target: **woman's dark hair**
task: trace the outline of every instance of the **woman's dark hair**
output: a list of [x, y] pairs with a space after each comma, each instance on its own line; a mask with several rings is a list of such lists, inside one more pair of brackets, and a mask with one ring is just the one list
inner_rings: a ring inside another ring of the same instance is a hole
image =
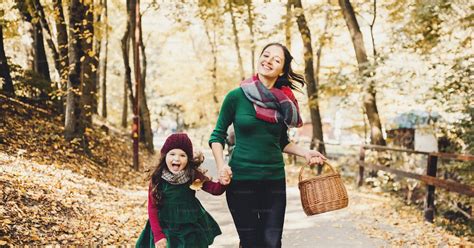
[[[153, 172], [150, 177], [151, 183], [152, 192], [152, 196], [157, 206], [162, 206], [163, 202], [162, 192], [159, 190], [159, 186], [163, 179], [161, 177], [163, 173], [163, 169], [169, 171], [166, 165], [166, 155], [160, 157], [160, 159], [157, 166]], [[195, 158], [188, 158], [188, 163], [185, 169], [190, 176], [191, 180], [187, 183], [190, 184], [195, 180], [197, 168], [202, 164], [203, 160], [198, 156]]]
[[301, 91], [301, 88], [297, 85], [295, 84], [297, 83], [301, 84], [301, 87], [303, 87], [305, 83], [305, 80], [303, 75], [294, 72], [291, 67], [291, 63], [293, 59], [293, 57], [287, 48], [283, 45], [279, 43], [269, 43], [263, 48], [261, 54], [260, 52], [260, 56], [262, 55], [266, 48], [270, 47], [271, 46], [277, 46], [281, 47], [284, 53], [285, 59], [284, 57], [283, 75], [278, 77], [276, 83], [275, 82], [275, 87], [280, 88], [283, 86], [287, 86], [295, 90]]

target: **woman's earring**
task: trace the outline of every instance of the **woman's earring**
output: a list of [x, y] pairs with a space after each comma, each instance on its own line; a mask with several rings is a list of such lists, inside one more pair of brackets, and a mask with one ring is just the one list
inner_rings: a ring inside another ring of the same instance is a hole
[[284, 74], [285, 73], [281, 73], [280, 75], [279, 73], [279, 76], [283, 76]]

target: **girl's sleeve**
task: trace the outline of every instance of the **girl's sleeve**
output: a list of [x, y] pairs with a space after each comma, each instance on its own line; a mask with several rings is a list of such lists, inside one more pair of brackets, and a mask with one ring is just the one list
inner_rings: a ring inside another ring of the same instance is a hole
[[148, 216], [154, 239], [154, 243], [155, 243], [163, 238], [166, 238], [165, 234], [162, 231], [159, 220], [158, 209], [154, 199], [152, 195], [152, 187], [150, 183], [148, 194]]
[[225, 148], [225, 140], [227, 136], [227, 130], [230, 125], [233, 122], [235, 114], [236, 99], [235, 98], [235, 89], [227, 94], [223, 102], [220, 110], [219, 115], [215, 128], [212, 133], [209, 140], [209, 147], [213, 143], [220, 143]]
[[203, 185], [202, 189], [207, 192], [213, 195], [220, 195], [224, 193], [227, 187], [217, 182], [210, 181], [206, 181]]

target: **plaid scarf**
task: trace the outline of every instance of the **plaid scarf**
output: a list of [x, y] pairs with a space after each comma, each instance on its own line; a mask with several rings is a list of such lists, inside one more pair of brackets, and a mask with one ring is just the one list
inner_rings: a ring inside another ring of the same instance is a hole
[[174, 174], [170, 172], [166, 169], [164, 169], [161, 177], [165, 180], [171, 184], [176, 185], [183, 184], [189, 181], [191, 178], [187, 170], [183, 170], [178, 172], [179, 173]]
[[299, 109], [297, 101], [289, 87], [285, 86], [281, 87], [281, 89], [275, 88], [269, 89], [260, 81], [256, 75], [251, 78], [249, 78], [241, 82], [240, 86], [246, 96], [253, 104], [256, 111], [256, 118], [271, 123], [284, 123], [289, 127], [302, 127], [302, 121], [299, 113]]

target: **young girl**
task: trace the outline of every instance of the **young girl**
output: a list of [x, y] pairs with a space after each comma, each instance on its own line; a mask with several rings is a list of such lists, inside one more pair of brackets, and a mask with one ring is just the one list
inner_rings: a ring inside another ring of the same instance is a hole
[[182, 247], [207, 247], [213, 243], [215, 237], [221, 234], [221, 230], [216, 222], [203, 207], [195, 196], [195, 191], [201, 188], [212, 195], [221, 195], [225, 190], [225, 186], [211, 181], [197, 168], [204, 160], [202, 154], [193, 159], [193, 149], [191, 141], [185, 133], [177, 133], [169, 136], [166, 140], [161, 150], [161, 157], [158, 165], [151, 177], [148, 198], [148, 211], [149, 219], [137, 242], [136, 247], [169, 247], [173, 248]]

